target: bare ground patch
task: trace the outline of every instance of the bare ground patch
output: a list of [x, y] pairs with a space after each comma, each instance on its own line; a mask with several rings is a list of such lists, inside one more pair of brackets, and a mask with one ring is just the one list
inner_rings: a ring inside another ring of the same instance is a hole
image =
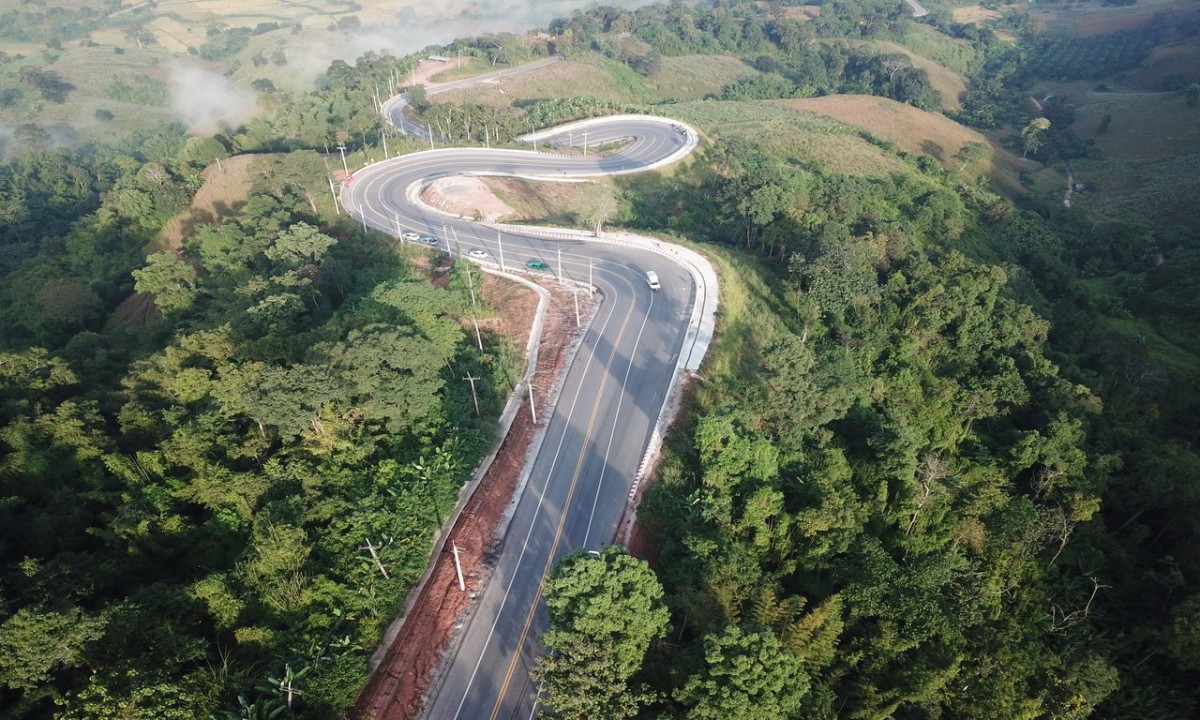
[[578, 210], [582, 205], [582, 199], [589, 194], [596, 192], [597, 186], [591, 182], [538, 182], [519, 178], [491, 177], [484, 179], [491, 191], [513, 208], [513, 214], [505, 219], [510, 222], [537, 221], [542, 224], [550, 224], [564, 226], [578, 226]]
[[453, 176], [438, 179], [422, 192], [422, 200], [430, 205], [461, 216], [472, 217], [490, 222], [513, 214], [513, 209], [494, 194], [486, 181], [478, 177], [460, 176]]

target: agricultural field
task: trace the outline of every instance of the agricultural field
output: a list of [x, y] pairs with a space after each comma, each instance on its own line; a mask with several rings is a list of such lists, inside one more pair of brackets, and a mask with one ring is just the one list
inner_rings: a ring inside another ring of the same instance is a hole
[[1157, 13], [1197, 13], [1196, 3], [1189, 0], [1139, 0], [1136, 4], [1124, 6], [1109, 5], [1102, 0], [1082, 0], [1066, 6], [1048, 3], [1031, 5], [1028, 13], [1035, 26], [1049, 33], [1078, 37], [1086, 37], [1139, 28], [1151, 22]]
[[619, 77], [617, 72], [624, 67], [599, 55], [587, 55], [580, 58], [556, 63], [532, 72], [509, 76], [478, 86], [458, 89], [438, 94], [434, 99], [434, 103], [477, 103], [497, 107], [508, 107], [520, 101], [532, 101], [558, 97], [593, 97], [631, 103], [647, 101], [651, 99], [639, 76], [627, 68], [628, 76]]
[[[1089, 189], [1073, 198], [1073, 204], [1098, 218], [1146, 224], [1200, 224], [1200, 213], [1194, 199], [1200, 191], [1200, 179], [1194, 169], [1200, 165], [1200, 107], [1189, 107], [1182, 92], [1173, 89], [1200, 78], [1200, 38], [1140, 50], [1146, 57], [1133, 67], [1103, 78], [1101, 83], [1095, 78], [1070, 82], [1043, 82], [1033, 88], [1033, 95], [1039, 98], [1055, 95], [1073, 107], [1074, 120], [1069, 129], [1096, 149], [1098, 157], [1072, 160], [1075, 181], [1084, 183]], [[1061, 196], [1062, 185], [1038, 179], [1035, 185], [1051, 198]], [[1103, 37], [1089, 37], [1096, 53], [1107, 49]], [[1059, 177], [1060, 169], [1049, 168], [1037, 174]], [[1117, 34], [1114, 39], [1123, 40], [1138, 30]]]

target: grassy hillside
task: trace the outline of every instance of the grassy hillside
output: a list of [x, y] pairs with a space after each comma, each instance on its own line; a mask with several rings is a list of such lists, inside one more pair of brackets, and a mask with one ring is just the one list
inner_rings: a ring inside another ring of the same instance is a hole
[[[842, 95], [782, 101], [790, 107], [820, 114], [862, 129], [883, 140], [894, 143], [899, 149], [917, 155], [931, 155], [949, 169], [962, 170], [968, 178], [990, 173], [999, 186], [1010, 192], [1020, 192], [1019, 172], [1037, 166], [1000, 148], [993, 147], [986, 136], [945, 117], [885, 98], [856, 95]], [[989, 155], [984, 162], [974, 162], [963, 168], [961, 162], [953, 158], [969, 142], [985, 143], [989, 148]]]
[[898, 54], [907, 56], [915, 67], [926, 71], [934, 88], [938, 90], [942, 97], [942, 109], [955, 110], [961, 108], [960, 97], [967, 89], [967, 84], [962, 75], [935, 61], [923, 56], [906, 46], [890, 41], [847, 40], [843, 42], [857, 48], [866, 48], [879, 54]]
[[901, 160], [863, 137], [859, 129], [849, 124], [792, 106], [790, 100], [740, 101], [710, 101], [674, 104], [665, 112], [695, 126], [712, 139], [739, 139], [752, 141], [791, 164], [825, 167], [833, 171], [852, 175], [881, 176], [907, 172], [908, 168]]
[[625, 103], [657, 104], [663, 102], [700, 99], [720, 92], [724, 87], [744, 78], [757, 75], [758, 71], [738, 58], [719, 55], [690, 55], [662, 58], [661, 69], [651, 77], [640, 75], [625, 65], [596, 53], [584, 53], [577, 57], [530, 72], [504, 77], [493, 83], [460, 89], [437, 95], [435, 101], [439, 103], [457, 103], [470, 102], [505, 107], [519, 102], [560, 97], [594, 97]]

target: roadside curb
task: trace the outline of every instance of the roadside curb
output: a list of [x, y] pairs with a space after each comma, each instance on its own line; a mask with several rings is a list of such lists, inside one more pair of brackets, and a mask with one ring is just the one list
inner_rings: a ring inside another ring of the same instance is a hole
[[[521, 472], [509, 503], [495, 528], [494, 540], [502, 547], [508, 540], [508, 530], [532, 473], [534, 460], [540, 451], [550, 424], [548, 416], [541, 424], [535, 424], [536, 430], [525, 453]], [[460, 650], [465, 629], [473, 618], [478, 605], [472, 600], [459, 617], [461, 627], [454, 631], [439, 661], [432, 672], [432, 678], [423, 699], [437, 696], [445, 676], [444, 671], [450, 666]], [[569, 348], [561, 372], [540, 404], [544, 411], [552, 414], [570, 369], [597, 314], [600, 305], [598, 301], [590, 309], [586, 321], [582, 322]], [[536, 287], [547, 303], [550, 299], [550, 292], [532, 281], [499, 271], [488, 271], [492, 274]], [[536, 373], [536, 356], [528, 367], [522, 386], [528, 387]], [[428, 717], [429, 705], [423, 701], [417, 719]], [[518, 387], [513, 394], [518, 409], [523, 404]], [[479, 587], [491, 582], [491, 567], [488, 573], [480, 580]], [[516, 415], [515, 410], [504, 429], [505, 438]], [[471, 489], [472, 494], [486, 472], [485, 469]], [[499, 444], [487, 460], [489, 466], [499, 448]], [[539, 324], [543, 315], [539, 304]], [[461, 505], [470, 499], [469, 493]]]
[[[511, 394], [500, 417], [498, 438], [490, 452], [484, 457], [474, 472], [472, 479], [460, 489], [458, 502], [444, 524], [434, 535], [434, 543], [430, 555], [431, 561], [418, 581], [409, 592], [402, 613], [390, 623], [379, 645], [369, 658], [369, 667], [372, 674], [376, 671], [426, 587], [427, 583], [437, 567], [437, 560], [445, 550], [446, 543], [452, 535], [463, 510], [483, 480], [501, 448], [524, 401], [521, 390], [531, 382], [536, 370], [544, 319], [551, 297], [550, 292], [532, 281], [510, 274], [483, 268], [484, 272], [520, 283], [529, 287], [539, 294], [539, 301], [526, 347], [526, 370], [521, 380]], [[536, 434], [531, 445], [540, 447], [543, 434]], [[511, 516], [507, 511], [501, 523], [505, 525]]]

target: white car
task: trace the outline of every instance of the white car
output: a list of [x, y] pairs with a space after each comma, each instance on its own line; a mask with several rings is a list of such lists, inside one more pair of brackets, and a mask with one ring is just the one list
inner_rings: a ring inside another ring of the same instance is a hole
[[401, 236], [402, 241], [410, 243], [414, 243], [418, 241], [420, 236], [417, 233], [409, 231], [410, 232], [404, 232]]
[[649, 286], [651, 290], [656, 291], [660, 290], [661, 286], [658, 275], [655, 271], [647, 271], [646, 275]]
[[482, 249], [478, 248], [474, 248], [469, 250], [467, 254], [470, 258], [478, 260], [486, 260], [489, 256], [488, 252]]

